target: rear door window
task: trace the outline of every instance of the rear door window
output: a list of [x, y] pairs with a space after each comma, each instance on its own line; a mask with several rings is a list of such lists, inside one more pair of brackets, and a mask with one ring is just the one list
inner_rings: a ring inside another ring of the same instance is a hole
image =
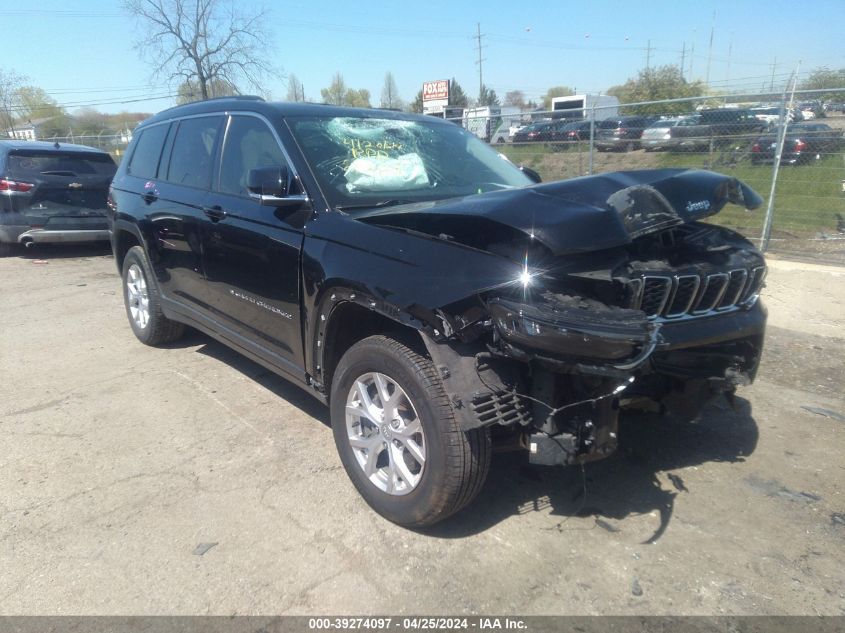
[[209, 116], [181, 120], [174, 141], [166, 179], [171, 183], [204, 189], [210, 189], [212, 170], [219, 131], [223, 116]]
[[156, 178], [163, 145], [169, 125], [157, 125], [146, 129], [141, 132], [127, 168], [127, 174], [141, 178], [149, 179]]

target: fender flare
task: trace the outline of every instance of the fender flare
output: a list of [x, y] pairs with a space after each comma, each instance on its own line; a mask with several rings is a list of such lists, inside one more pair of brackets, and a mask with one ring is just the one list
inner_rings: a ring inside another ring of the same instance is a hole
[[311, 331], [306, 333], [308, 351], [311, 359], [309, 364], [318, 380], [311, 381], [319, 389], [324, 389], [326, 383], [324, 354], [326, 349], [325, 340], [339, 307], [346, 303], [352, 303], [406, 327], [430, 336], [438, 336], [440, 333], [436, 326], [426, 322], [428, 316], [423, 308], [413, 312], [373, 296], [369, 292], [342, 286], [333, 286], [322, 291], [322, 298], [316, 302], [313, 317], [313, 326], [309, 327], [306, 322], [306, 328]]

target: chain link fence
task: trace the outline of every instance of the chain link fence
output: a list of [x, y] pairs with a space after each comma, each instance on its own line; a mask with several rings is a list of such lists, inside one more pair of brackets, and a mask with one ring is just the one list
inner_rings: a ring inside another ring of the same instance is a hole
[[41, 138], [37, 140], [48, 142], [56, 142], [60, 144], [70, 143], [83, 145], [100, 149], [108, 152], [115, 158], [116, 162], [120, 161], [131, 139], [131, 132], [127, 132], [116, 134], [78, 135], [57, 136]]
[[765, 250], [801, 258], [845, 264], [845, 113], [841, 104], [823, 106], [818, 91], [811, 95], [787, 94], [732, 96], [730, 101], [709, 96], [635, 104], [594, 107], [567, 118], [558, 111], [548, 111], [455, 118], [454, 122], [469, 128], [515, 162], [538, 171], [544, 182], [612, 171], [670, 168], [708, 169], [731, 175], [753, 187], [765, 200], [761, 208], [751, 211], [730, 205], [708, 220], [737, 230]]

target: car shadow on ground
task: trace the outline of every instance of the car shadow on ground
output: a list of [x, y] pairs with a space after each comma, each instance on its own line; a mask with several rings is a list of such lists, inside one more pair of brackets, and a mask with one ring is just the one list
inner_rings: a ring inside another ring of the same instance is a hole
[[[618, 451], [610, 458], [578, 467], [550, 467], [530, 465], [525, 451], [494, 453], [488, 479], [478, 498], [462, 512], [422, 532], [433, 537], [451, 539], [468, 537], [485, 531], [511, 516], [541, 512], [560, 517], [560, 522], [546, 529], [564, 532], [573, 527], [566, 524], [569, 517], [594, 517], [595, 525], [611, 531], [624, 530], [624, 524], [614, 525], [605, 519], [620, 522], [633, 515], [656, 513], [660, 522], [645, 542], [656, 542], [670, 526], [676, 495], [690, 493], [681, 475], [670, 471], [711, 462], [741, 462], [754, 452], [758, 439], [758, 428], [747, 400], [737, 397], [733, 407], [721, 397], [707, 406], [697, 422], [681, 422], [662, 416], [648, 414], [623, 416], [620, 422]], [[193, 329], [185, 337], [171, 346], [177, 348], [200, 346], [197, 351], [227, 364], [326, 426], [331, 427], [329, 409], [291, 383], [215, 340]], [[664, 483], [657, 477], [658, 473], [665, 473]]]
[[112, 252], [109, 242], [95, 242], [80, 244], [40, 244], [28, 248], [21, 246], [15, 248], [9, 256], [27, 260], [48, 260], [111, 256]]
[[200, 345], [196, 352], [216, 359], [233, 368], [299, 409], [305, 414], [319, 421], [328, 427], [331, 426], [328, 408], [309, 395], [302, 389], [236, 351], [231, 349], [218, 341], [192, 328], [188, 328], [185, 336], [177, 341], [168, 345], [169, 348], [185, 348]]
[[[747, 400], [737, 398], [733, 409], [724, 399], [720, 398], [709, 405], [696, 423], [681, 422], [657, 415], [630, 415], [620, 420], [620, 448], [610, 458], [577, 467], [546, 467], [529, 465], [527, 454], [523, 452], [494, 454], [487, 483], [477, 499], [466, 510], [424, 532], [442, 538], [462, 538], [482, 532], [511, 516], [539, 512], [561, 517], [561, 521], [548, 529], [564, 532], [575, 527], [566, 525], [568, 517], [593, 517], [596, 526], [614, 532], [625, 528], [608, 520], [621, 521], [633, 515], [656, 513], [660, 522], [644, 542], [655, 543], [668, 528], [671, 521], [676, 495], [690, 493], [681, 475], [670, 471], [711, 462], [741, 462], [754, 452], [758, 439], [758, 428]], [[663, 483], [658, 477], [658, 473], [666, 473]]]

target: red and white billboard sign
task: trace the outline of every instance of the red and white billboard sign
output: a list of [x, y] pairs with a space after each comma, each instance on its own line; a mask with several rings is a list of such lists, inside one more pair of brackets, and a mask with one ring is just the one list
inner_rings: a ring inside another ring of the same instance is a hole
[[449, 94], [449, 80], [438, 80], [423, 83], [423, 94], [422, 98], [424, 102], [442, 100], [448, 100]]

